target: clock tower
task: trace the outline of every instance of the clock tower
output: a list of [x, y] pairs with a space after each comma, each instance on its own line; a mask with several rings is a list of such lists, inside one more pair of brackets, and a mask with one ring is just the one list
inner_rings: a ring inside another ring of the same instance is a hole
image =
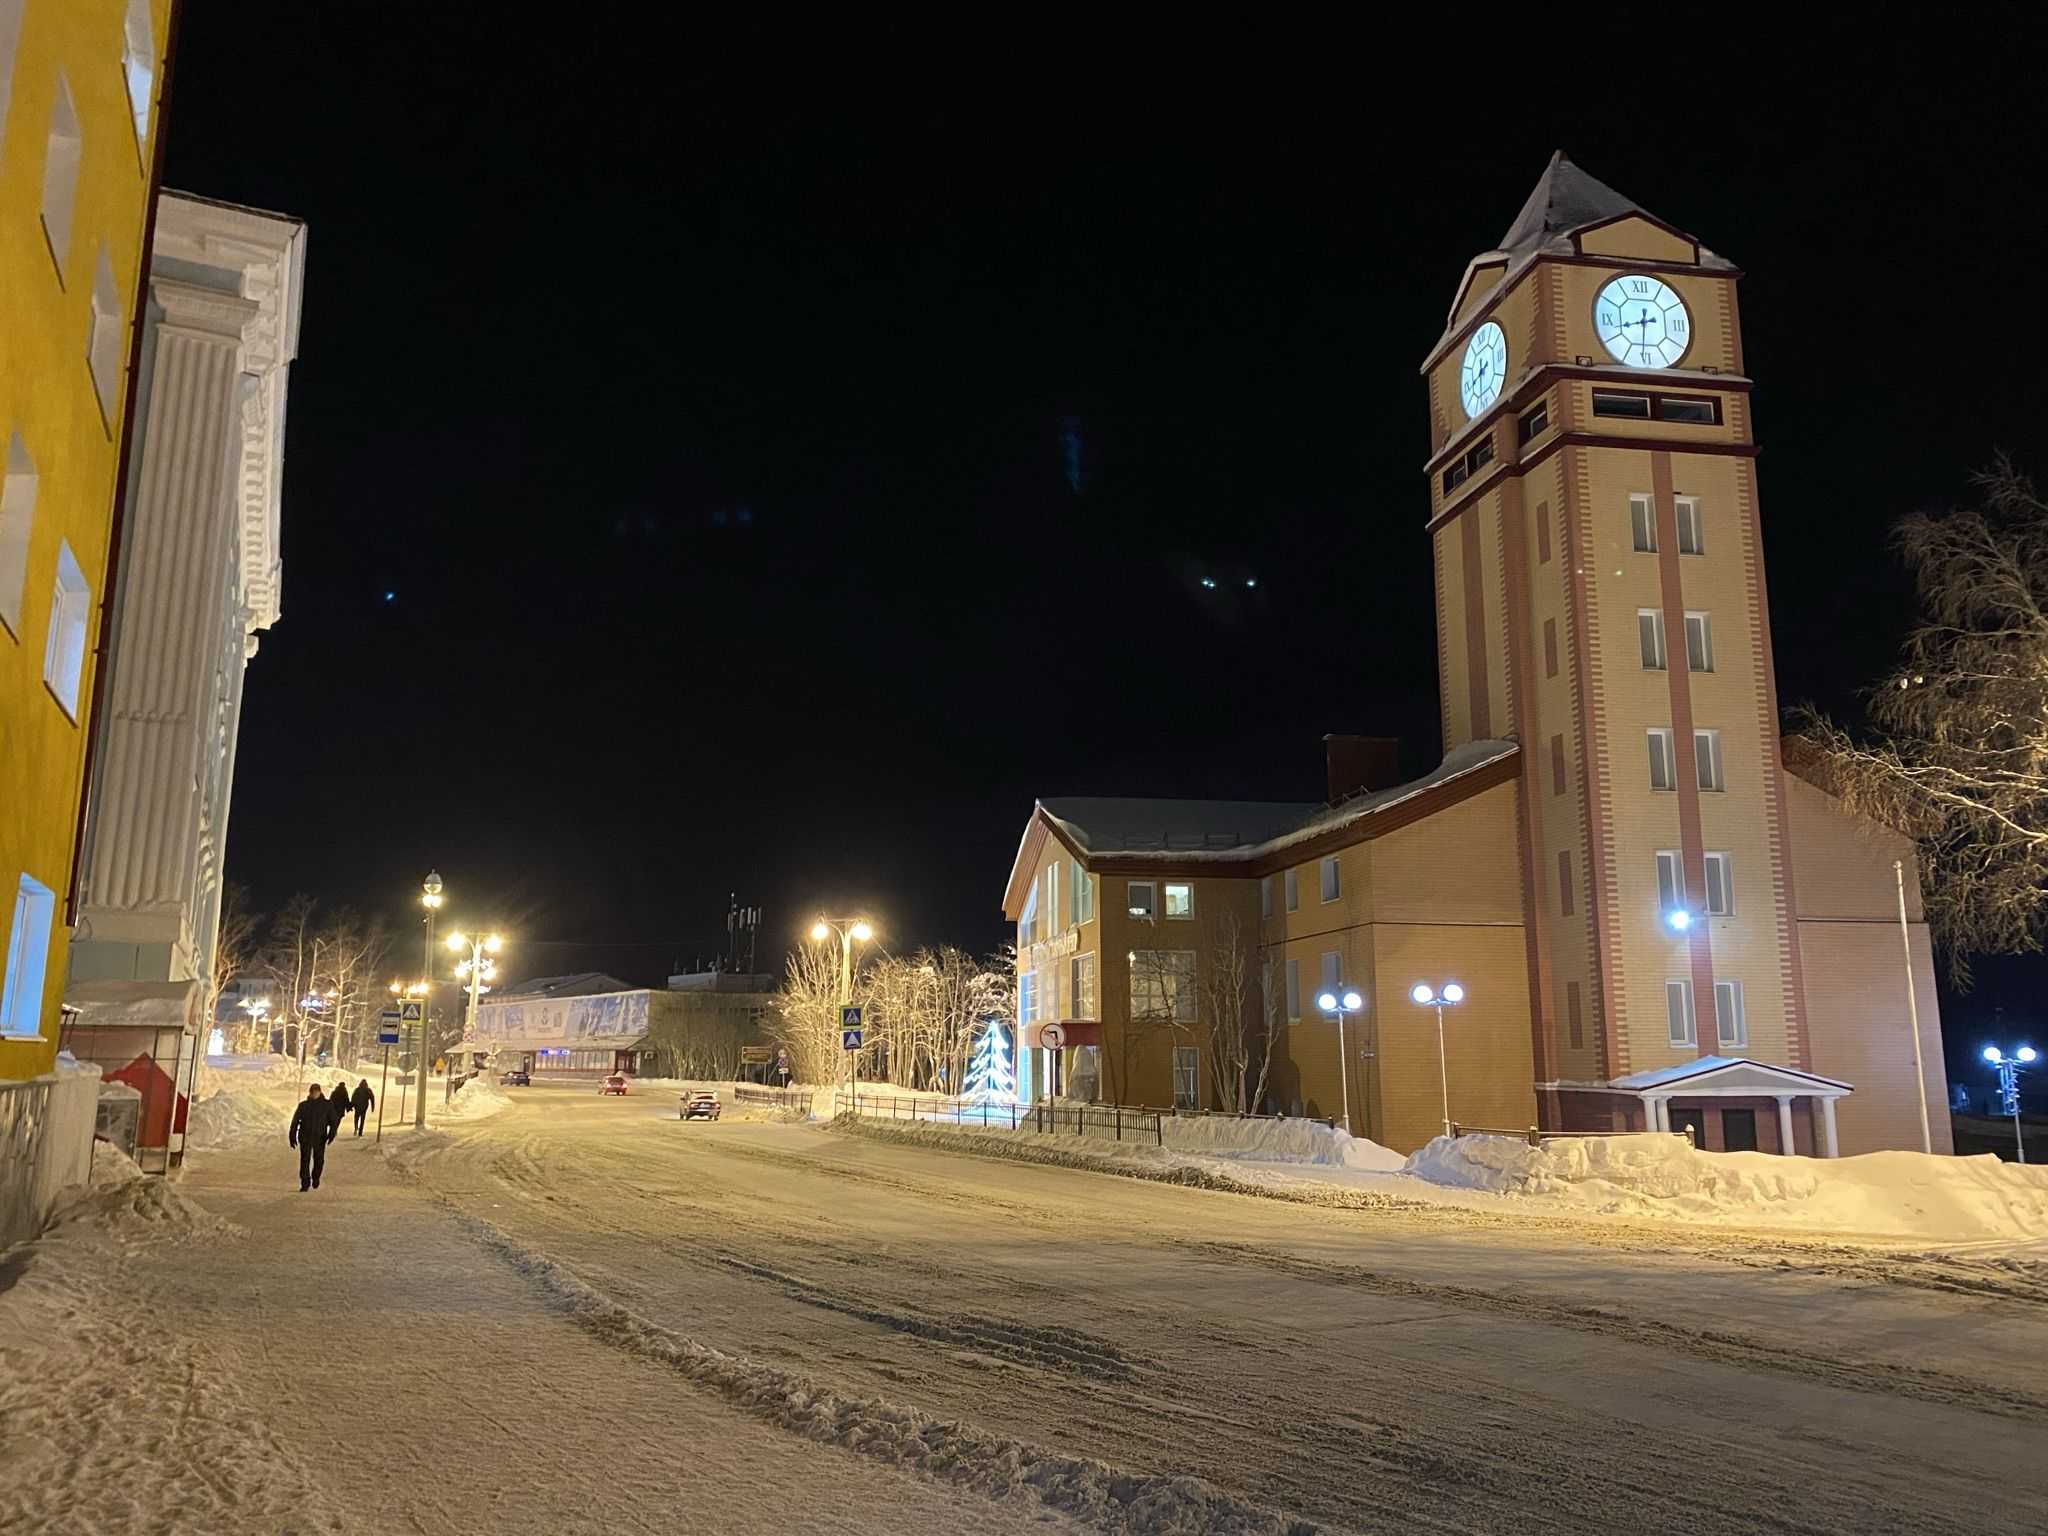
[[1539, 1108], [1546, 1124], [1577, 1129], [1622, 1124], [1639, 1100], [1616, 1093], [1617, 1083], [1724, 1057], [1812, 1072], [1782, 762], [1749, 400], [1733, 264], [1557, 154], [1498, 246], [1469, 262], [1441, 338], [1425, 360], [1431, 451], [1427, 466], [1444, 747], [1510, 736], [1520, 744], [1518, 840]]

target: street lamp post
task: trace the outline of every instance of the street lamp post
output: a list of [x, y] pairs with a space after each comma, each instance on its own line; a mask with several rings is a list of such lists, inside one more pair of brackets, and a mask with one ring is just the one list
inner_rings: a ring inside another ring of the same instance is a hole
[[432, 996], [431, 987], [434, 975], [434, 930], [437, 912], [444, 902], [443, 883], [437, 871], [430, 870], [422, 885], [421, 903], [424, 910], [425, 940], [424, 947], [424, 978], [427, 989], [422, 1006], [415, 1071], [421, 1088], [415, 1107], [415, 1128], [425, 1129], [425, 1111]]
[[1461, 985], [1453, 981], [1445, 983], [1439, 990], [1426, 983], [1418, 983], [1411, 989], [1410, 998], [1419, 1005], [1433, 1007], [1436, 1015], [1438, 1037], [1443, 1134], [1448, 1138], [1451, 1134], [1452, 1124], [1448, 1111], [1448, 1093], [1444, 1011], [1446, 1007], [1459, 1005], [1467, 995]]
[[1338, 992], [1325, 991], [1316, 998], [1319, 1007], [1324, 1013], [1334, 1015], [1338, 1023], [1340, 1068], [1340, 1089], [1343, 1103], [1342, 1124], [1347, 1137], [1351, 1132], [1348, 1084], [1348, 1054], [1345, 1025], [1346, 1015], [1359, 1011], [1363, 1005], [1362, 995], [1353, 987], [1345, 986]]
[[[468, 996], [461, 1049], [466, 1052], [475, 1050], [477, 1009], [481, 994], [489, 989], [487, 983], [495, 974], [495, 961], [489, 958], [500, 950], [504, 940], [496, 933], [468, 936], [459, 931], [448, 935], [447, 948], [458, 953], [466, 948], [470, 951], [469, 959], [456, 962], [455, 975], [463, 979]], [[445, 1098], [452, 1098], [454, 1062], [450, 1060]]]
[[2037, 1060], [2039, 1054], [2031, 1045], [2023, 1045], [2008, 1056], [1996, 1045], [1985, 1047], [1982, 1053], [1985, 1060], [1998, 1070], [2003, 1108], [2014, 1119], [2017, 1159], [2023, 1166], [2026, 1162], [2024, 1148], [2018, 1080], [2019, 1075]]
[[[831, 918], [820, 916], [810, 930], [811, 940], [821, 943], [836, 934], [840, 942], [839, 1004], [842, 1008], [851, 1003], [852, 994], [853, 948], [856, 943], [864, 944], [874, 937], [872, 925], [865, 919], [857, 917]], [[848, 1080], [856, 1113], [858, 1106], [857, 1052], [848, 1052]]]

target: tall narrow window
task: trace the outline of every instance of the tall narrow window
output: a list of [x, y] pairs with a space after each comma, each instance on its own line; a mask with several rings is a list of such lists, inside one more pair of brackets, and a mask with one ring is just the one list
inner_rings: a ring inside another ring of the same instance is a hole
[[1019, 948], [1028, 948], [1038, 940], [1038, 910], [1039, 884], [1035, 879], [1028, 890], [1019, 921]]
[[54, 892], [25, 873], [19, 877], [5, 959], [4, 983], [0, 983], [0, 1036], [39, 1037], [42, 1029], [42, 1000], [54, 910]]
[[1669, 728], [1652, 728], [1647, 731], [1647, 739], [1650, 787], [1654, 790], [1674, 790], [1676, 784], [1673, 733]]
[[1573, 915], [1575, 911], [1574, 883], [1572, 877], [1571, 855], [1568, 850], [1560, 850], [1557, 857], [1559, 890], [1559, 909], [1561, 914], [1567, 916]]
[[1286, 1016], [1289, 1021], [1298, 1021], [1302, 1018], [1300, 960], [1290, 957], [1285, 963]]
[[1134, 882], [1127, 885], [1127, 914], [1133, 918], [1150, 919], [1156, 915], [1156, 901], [1155, 886], [1153, 882]]
[[123, 31], [122, 66], [138, 150], [147, 145], [156, 57], [148, 0], [129, 0]]
[[44, 681], [68, 716], [77, 721], [82, 672], [91, 607], [90, 590], [67, 540], [60, 544], [44, 670]]
[[1045, 866], [1044, 875], [1045, 898], [1043, 904], [1045, 933], [1049, 938], [1061, 933], [1060, 915], [1061, 867], [1059, 861], [1054, 861]]
[[1556, 619], [1545, 619], [1543, 634], [1544, 638], [1545, 672], [1546, 678], [1555, 678], [1558, 672], [1559, 655]]
[[1020, 971], [1018, 977], [1018, 1018], [1021, 1025], [1039, 1022], [1037, 977], [1034, 972]]
[[38, 483], [35, 468], [18, 433], [11, 433], [7, 445], [4, 482], [0, 482], [0, 623], [19, 640], [29, 547]]
[[1298, 876], [1296, 869], [1289, 868], [1283, 874], [1285, 910], [1291, 914], [1299, 910], [1299, 899]]
[[1654, 609], [1638, 609], [1639, 646], [1642, 668], [1649, 670], [1664, 670], [1666, 666], [1665, 631], [1662, 611]]
[[1566, 793], [1567, 771], [1564, 737], [1560, 733], [1552, 735], [1550, 752], [1553, 781], [1553, 795], [1558, 796]]
[[1701, 506], [1698, 497], [1676, 497], [1675, 502], [1679, 554], [1685, 555], [1699, 555], [1704, 553], [1703, 528]]
[[1068, 996], [1068, 1017], [1080, 1019], [1094, 1019], [1098, 1017], [1098, 1005], [1096, 975], [1096, 955], [1092, 952], [1071, 957]]
[[41, 207], [41, 220], [61, 284], [71, 241], [77, 181], [82, 155], [82, 133], [66, 77], [59, 71], [46, 144]]
[[1320, 898], [1323, 903], [1335, 902], [1341, 895], [1339, 865], [1337, 856], [1329, 856], [1320, 860]]
[[1582, 1048], [1584, 1044], [1581, 989], [1579, 981], [1569, 981], [1566, 985], [1569, 1045], [1575, 1049]]
[[1741, 1047], [1747, 1045], [1747, 1038], [1742, 985], [1739, 981], [1717, 981], [1714, 988], [1718, 1044], [1727, 1047]]
[[1681, 852], [1673, 850], [1662, 850], [1655, 854], [1659, 914], [1665, 917], [1686, 908], [1686, 894]]
[[1075, 926], [1094, 920], [1094, 877], [1087, 872], [1079, 862], [1068, 865], [1071, 871], [1070, 894], [1071, 920]]
[[1629, 497], [1633, 548], [1636, 552], [1655, 552], [1657, 547], [1654, 507], [1651, 496], [1641, 494], [1633, 494]]
[[1539, 564], [1548, 564], [1551, 555], [1550, 512], [1548, 503], [1538, 503], [1536, 512], [1537, 547]]
[[1274, 888], [1274, 877], [1268, 874], [1260, 880], [1260, 902], [1262, 919], [1271, 919], [1275, 913]]
[[1199, 1107], [1199, 1088], [1198, 1047], [1176, 1046], [1173, 1051], [1173, 1073], [1175, 1108], [1192, 1109]]
[[1689, 980], [1671, 979], [1666, 982], [1668, 1040], [1673, 1046], [1691, 1046], [1697, 1043], [1692, 985]]
[[1705, 612], [1688, 612], [1685, 616], [1688, 667], [1691, 672], [1710, 672], [1714, 670], [1713, 651], [1710, 618]]
[[1704, 872], [1708, 914], [1718, 916], [1732, 916], [1732, 864], [1730, 855], [1725, 852], [1709, 852], [1704, 855]]
[[1342, 961], [1340, 952], [1326, 951], [1320, 955], [1320, 983], [1319, 992], [1333, 992], [1342, 985]]
[[1725, 789], [1722, 754], [1721, 733], [1717, 730], [1696, 730], [1694, 734], [1695, 761], [1698, 787], [1704, 791], [1721, 791]]

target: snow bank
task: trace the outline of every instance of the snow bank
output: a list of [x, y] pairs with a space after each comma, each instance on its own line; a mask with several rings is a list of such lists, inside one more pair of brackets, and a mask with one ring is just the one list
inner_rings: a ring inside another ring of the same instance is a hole
[[430, 1121], [476, 1121], [496, 1114], [512, 1106], [513, 1099], [486, 1078], [473, 1078], [457, 1087], [452, 1099], [444, 1105], [429, 1104], [428, 1115]]
[[1161, 1122], [1165, 1147], [1176, 1151], [1267, 1162], [1324, 1165], [1383, 1172], [1399, 1171], [1407, 1161], [1402, 1154], [1319, 1121], [1289, 1118], [1247, 1119], [1213, 1116], [1174, 1116]]
[[274, 1089], [238, 1087], [219, 1088], [191, 1104], [188, 1116], [187, 1149], [197, 1151], [219, 1150], [286, 1133], [291, 1115], [291, 1103]]
[[1558, 1138], [1533, 1148], [1519, 1138], [1484, 1136], [1435, 1139], [1407, 1161], [1406, 1173], [1434, 1184], [1524, 1197], [1600, 1214], [1734, 1226], [1793, 1225], [1810, 1230], [1948, 1240], [2025, 1239], [2048, 1236], [2048, 1169], [2005, 1164], [1991, 1156], [1943, 1157], [1907, 1152], [1882, 1152], [1835, 1160], [1695, 1150], [1682, 1135]]
[[167, 1177], [145, 1174], [129, 1156], [105, 1143], [96, 1145], [89, 1182], [66, 1191], [52, 1213], [51, 1231], [80, 1226], [94, 1228], [123, 1243], [154, 1239], [230, 1234], [240, 1230], [187, 1199]]

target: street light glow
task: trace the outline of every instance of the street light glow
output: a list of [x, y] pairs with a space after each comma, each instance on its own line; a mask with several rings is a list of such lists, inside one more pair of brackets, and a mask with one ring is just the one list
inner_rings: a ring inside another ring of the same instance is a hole
[[450, 933], [446, 941], [446, 947], [452, 951], [458, 951], [466, 947], [468, 943], [467, 937], [459, 931]]
[[2037, 1058], [2038, 1054], [2034, 1047], [2022, 1045], [2015, 1053], [2017, 1059], [2024, 1063], [2031, 1063]]
[[863, 920], [855, 922], [851, 929], [852, 936], [855, 941], [863, 943], [867, 942], [873, 937], [873, 929], [869, 923]]
[[1442, 988], [1441, 997], [1444, 1002], [1455, 1005], [1461, 1002], [1465, 996], [1465, 992], [1461, 985], [1455, 982], [1449, 982]]
[[821, 942], [829, 936], [829, 928], [822, 919], [814, 923], [810, 931], [810, 936], [813, 941]]
[[1687, 930], [1692, 924], [1692, 915], [1687, 909], [1679, 908], [1666, 913], [1666, 922], [1673, 930], [1682, 932]]
[[2000, 1048], [1994, 1045], [1985, 1047], [1982, 1052], [1983, 1059], [1993, 1064], [1999, 1063], [2003, 1058]]
[[1417, 983], [1411, 990], [1410, 996], [1413, 1001], [1420, 1005], [1430, 1005], [1435, 999], [1435, 993], [1431, 986], [1426, 983]]
[[503, 941], [500, 935], [493, 933], [484, 941], [483, 948], [490, 953], [497, 953], [502, 946]]
[[1334, 1012], [1338, 1004], [1338, 1000], [1335, 994], [1330, 992], [1322, 992], [1317, 999], [1318, 1008], [1326, 1012]]
[[1342, 1000], [1344, 1008], [1349, 1011], [1359, 1011], [1362, 1007], [1362, 997], [1356, 990], [1349, 990], [1344, 993]]

